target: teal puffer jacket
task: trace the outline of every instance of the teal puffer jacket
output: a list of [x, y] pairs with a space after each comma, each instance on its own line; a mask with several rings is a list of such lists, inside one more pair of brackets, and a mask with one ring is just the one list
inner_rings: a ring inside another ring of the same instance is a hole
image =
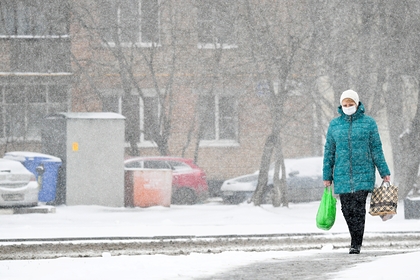
[[363, 104], [360, 102], [356, 113], [350, 116], [344, 114], [340, 105], [337, 111], [342, 115], [332, 120], [328, 129], [324, 150], [323, 173], [323, 180], [334, 181], [334, 190], [335, 194], [350, 193], [361, 190], [373, 191], [375, 181], [375, 167], [377, 168], [381, 177], [391, 175], [383, 154], [382, 145], [375, 120], [371, 117], [364, 114], [365, 110]]

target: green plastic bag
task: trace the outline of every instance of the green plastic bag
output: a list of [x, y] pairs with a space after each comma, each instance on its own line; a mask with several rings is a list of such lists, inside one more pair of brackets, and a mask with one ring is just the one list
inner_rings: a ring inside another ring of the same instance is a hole
[[327, 230], [331, 229], [334, 224], [336, 216], [336, 199], [333, 195], [331, 187], [326, 187], [320, 203], [316, 217], [316, 223], [317, 227], [323, 230]]

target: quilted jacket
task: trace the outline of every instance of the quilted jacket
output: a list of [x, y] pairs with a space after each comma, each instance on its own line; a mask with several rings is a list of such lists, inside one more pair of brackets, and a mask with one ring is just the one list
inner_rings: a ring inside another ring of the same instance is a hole
[[324, 150], [323, 173], [323, 180], [334, 181], [334, 190], [335, 194], [350, 193], [361, 190], [373, 191], [375, 181], [375, 167], [377, 168], [381, 177], [391, 175], [383, 154], [382, 145], [375, 120], [372, 117], [365, 115], [364, 105], [360, 102], [356, 112], [352, 115], [344, 115], [341, 105], [337, 108], [341, 116], [331, 120], [328, 130]]

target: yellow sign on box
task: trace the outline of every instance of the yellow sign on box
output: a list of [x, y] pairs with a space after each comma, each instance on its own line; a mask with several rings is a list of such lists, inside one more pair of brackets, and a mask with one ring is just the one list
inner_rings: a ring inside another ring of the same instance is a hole
[[78, 142], [73, 142], [72, 145], [72, 150], [74, 151], [78, 151], [79, 150], [79, 146]]

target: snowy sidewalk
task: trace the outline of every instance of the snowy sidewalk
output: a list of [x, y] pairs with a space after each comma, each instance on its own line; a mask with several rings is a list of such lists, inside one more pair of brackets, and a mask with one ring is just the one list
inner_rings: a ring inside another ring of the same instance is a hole
[[[275, 208], [269, 204], [258, 207], [245, 203], [238, 205], [223, 205], [219, 200], [215, 199], [207, 204], [188, 206], [173, 205], [169, 207], [158, 206], [146, 208], [117, 208], [98, 206], [56, 206], [56, 213], [42, 214], [26, 214], [0, 215], [0, 222], [1, 226], [0, 239], [37, 238], [96, 237], [138, 237], [167, 236], [197, 236], [245, 234], [314, 233], [348, 233], [347, 227], [340, 210], [340, 203], [337, 204], [337, 214], [336, 223], [330, 231], [322, 231], [315, 226], [315, 217], [319, 202], [296, 204], [290, 204], [288, 208], [283, 207]], [[402, 200], [398, 207], [398, 214], [391, 220], [384, 222], [378, 217], [366, 216], [366, 233], [373, 232], [387, 232], [420, 231], [420, 220], [404, 220], [404, 206]]]
[[[10, 260], [0, 261], [0, 279], [12, 279], [16, 280], [31, 279], [37, 280], [68, 279], [207, 279], [230, 279], [235, 275], [244, 275], [244, 279], [259, 279], [266, 272], [270, 272], [265, 279], [290, 279], [294, 278], [319, 279], [354, 279], [356, 274], [364, 279], [418, 279], [417, 261], [420, 256], [420, 252], [404, 252], [387, 247], [380, 251], [365, 250], [359, 255], [349, 255], [347, 249], [324, 248], [320, 250], [294, 251], [243, 252], [239, 251], [171, 256], [167, 255], [113, 256], [111, 252], [103, 252], [102, 257], [80, 258], [62, 258], [38, 260]], [[60, 206], [56, 208], [56, 213], [0, 215], [0, 239], [39, 238], [134, 236], [155, 236], [194, 235], [199, 236], [241, 234], [322, 233], [348, 233], [341, 211], [337, 211], [337, 218], [334, 227], [327, 232], [317, 229], [315, 225], [315, 217], [319, 202], [300, 204], [290, 204], [289, 208], [275, 208], [269, 205], [258, 207], [249, 204], [233, 205], [224, 205], [215, 200], [201, 205], [140, 208], [116, 208], [97, 206]], [[413, 231], [420, 231], [420, 220], [405, 220], [402, 201], [399, 206], [399, 213], [391, 220], [382, 223], [380, 218], [367, 215], [366, 233]], [[332, 258], [347, 265], [338, 266], [325, 270]], [[289, 272], [282, 271], [280, 265], [288, 267], [296, 267]], [[309, 264], [301, 260], [313, 260]], [[248, 275], [247, 271], [252, 271], [253, 275]]]

